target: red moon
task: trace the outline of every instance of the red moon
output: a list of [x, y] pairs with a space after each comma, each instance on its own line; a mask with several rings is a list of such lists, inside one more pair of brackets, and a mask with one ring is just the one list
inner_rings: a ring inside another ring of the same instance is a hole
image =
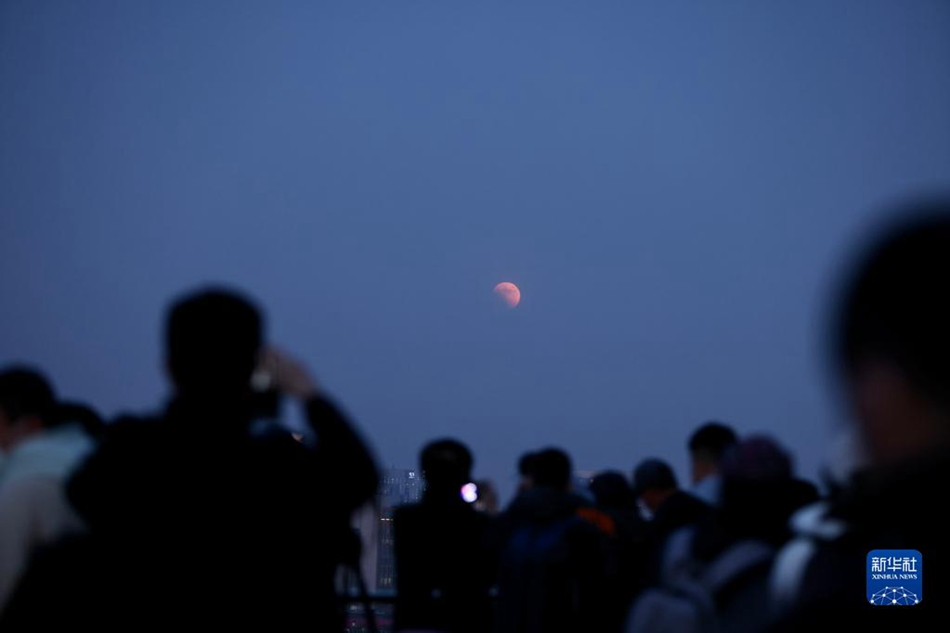
[[501, 282], [494, 287], [493, 292], [500, 297], [509, 308], [514, 308], [520, 303], [521, 295], [520, 289], [514, 284], [510, 282]]

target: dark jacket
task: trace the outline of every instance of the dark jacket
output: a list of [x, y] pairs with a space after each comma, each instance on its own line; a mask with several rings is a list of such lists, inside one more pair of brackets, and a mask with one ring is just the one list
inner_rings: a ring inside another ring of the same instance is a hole
[[[335, 571], [342, 558], [356, 556], [350, 547], [349, 519], [352, 511], [375, 494], [378, 474], [368, 451], [338, 410], [326, 400], [315, 398], [306, 403], [307, 418], [318, 438], [315, 446], [307, 446], [280, 429], [253, 435], [245, 413], [234, 407], [174, 401], [160, 418], [119, 421], [111, 427], [102, 444], [68, 484], [68, 496], [91, 530], [86, 544], [71, 550], [60, 561], [96, 560], [92, 569], [64, 569], [54, 560], [46, 565], [61, 587], [70, 574], [76, 580], [68, 600], [81, 615], [62, 610], [72, 625], [84, 623], [111, 629], [186, 623], [223, 629], [247, 628], [341, 630], [342, 622], [333, 584]], [[42, 570], [28, 582], [11, 617], [36, 629], [54, 614], [42, 606], [57, 602], [45, 590]]]
[[688, 492], [677, 490], [663, 501], [656, 510], [648, 523], [645, 549], [646, 559], [643, 585], [656, 585], [660, 580], [660, 571], [662, 567], [665, 546], [670, 535], [684, 527], [696, 525], [707, 520], [713, 514], [713, 507]]
[[[779, 557], [775, 573], [783, 586], [787, 580], [786, 573], [794, 568], [797, 581], [794, 602], [784, 605], [788, 611], [776, 629], [781, 631], [818, 630], [845, 623], [854, 631], [946, 631], [948, 620], [946, 598], [950, 593], [950, 576], [946, 571], [950, 565], [947, 542], [950, 526], [940, 495], [950, 484], [950, 455], [923, 458], [899, 468], [861, 476], [828, 510], [813, 532], [800, 534]], [[872, 606], [865, 595], [868, 553], [876, 549], [917, 549], [923, 557], [923, 593], [919, 604], [912, 606]], [[802, 552], [802, 544], [812, 551], [802, 565], [785, 566], [782, 562], [792, 562], [795, 549]]]
[[496, 630], [500, 633], [552, 633], [603, 630], [611, 614], [607, 612], [607, 583], [611, 573], [608, 565], [609, 539], [616, 534], [616, 526], [607, 515], [595, 509], [584, 499], [574, 494], [551, 489], [534, 489], [520, 494], [501, 518], [499, 528], [501, 548], [496, 619]]
[[494, 579], [495, 567], [486, 550], [486, 538], [490, 520], [488, 516], [476, 511], [458, 496], [448, 499], [423, 498], [423, 502], [397, 508], [393, 520], [396, 569], [397, 601], [395, 607], [395, 629], [429, 629], [453, 632], [485, 633], [491, 629], [491, 604], [489, 591]]
[[608, 603], [607, 609], [614, 614], [607, 630], [618, 631], [622, 630], [626, 615], [635, 597], [645, 587], [648, 561], [647, 540], [648, 526], [636, 508], [621, 509], [599, 507], [615, 524], [615, 535], [609, 539], [608, 579], [606, 599]]
[[696, 524], [710, 515], [712, 508], [697, 497], [682, 490], [678, 490], [665, 499], [655, 511], [650, 525], [654, 542], [661, 543], [672, 533], [683, 527]]

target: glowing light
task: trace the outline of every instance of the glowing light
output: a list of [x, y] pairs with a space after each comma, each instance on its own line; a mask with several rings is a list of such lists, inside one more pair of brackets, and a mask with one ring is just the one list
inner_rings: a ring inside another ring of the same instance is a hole
[[477, 493], [477, 488], [476, 484], [472, 483], [468, 483], [463, 485], [461, 491], [461, 495], [464, 501], [468, 503], [472, 503], [476, 501], [478, 496]]

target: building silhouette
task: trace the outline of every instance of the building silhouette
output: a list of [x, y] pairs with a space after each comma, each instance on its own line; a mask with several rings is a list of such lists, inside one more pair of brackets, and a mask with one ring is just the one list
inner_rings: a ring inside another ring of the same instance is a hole
[[395, 590], [395, 566], [392, 518], [394, 509], [401, 505], [417, 502], [421, 499], [424, 483], [419, 472], [413, 469], [389, 468], [382, 473], [379, 492], [374, 503], [363, 508], [355, 517], [354, 526], [360, 535], [363, 543], [362, 572], [368, 588], [371, 592], [387, 593]]

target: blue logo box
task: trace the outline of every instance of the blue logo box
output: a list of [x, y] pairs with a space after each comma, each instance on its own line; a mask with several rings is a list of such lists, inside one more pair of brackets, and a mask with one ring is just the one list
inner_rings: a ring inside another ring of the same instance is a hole
[[867, 554], [867, 598], [870, 604], [877, 606], [891, 607], [902, 606], [914, 606], [922, 600], [923, 576], [923, 558], [918, 550], [873, 550]]

